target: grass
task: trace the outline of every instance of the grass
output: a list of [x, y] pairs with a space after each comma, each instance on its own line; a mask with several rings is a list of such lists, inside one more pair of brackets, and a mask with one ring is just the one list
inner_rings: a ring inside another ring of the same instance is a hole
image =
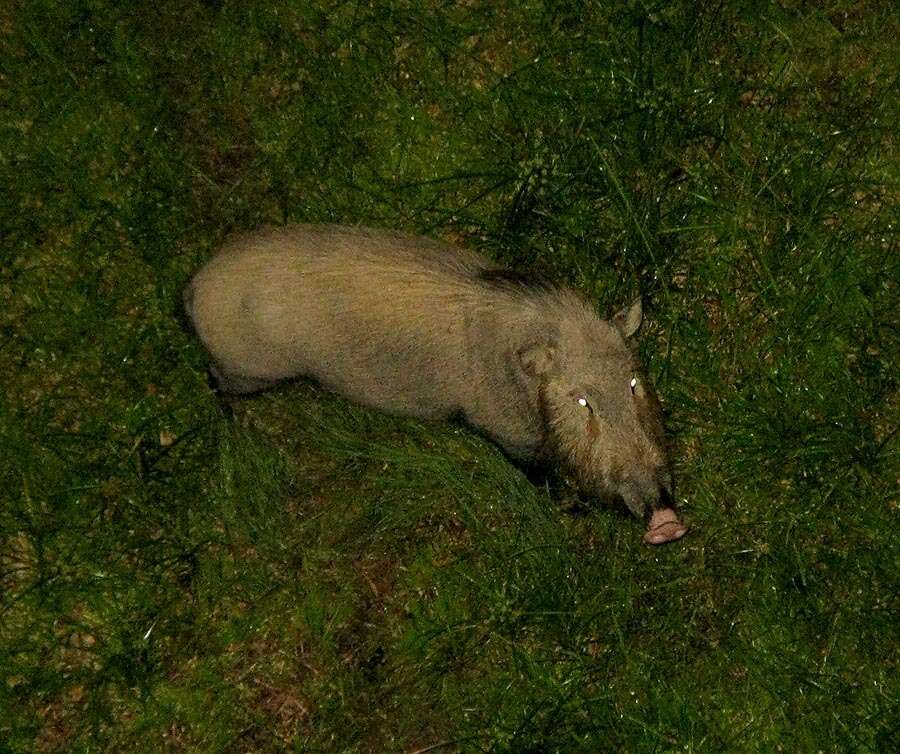
[[[407, 752], [893, 751], [900, 747], [898, 663], [898, 466], [897, 20], [888, 3], [581, 3], [403, 1], [356, 3], [13, 1], [0, 10], [0, 298], [0, 752], [190, 751]], [[641, 292], [648, 312], [641, 349], [665, 401], [682, 504], [695, 529], [683, 543], [657, 550], [641, 545], [641, 525], [618, 510], [574, 504], [570, 492], [535, 485], [488, 443], [459, 428], [377, 416], [300, 382], [226, 406], [208, 389], [203, 353], [178, 320], [179, 290], [230, 231], [291, 221], [363, 223], [422, 232], [466, 244], [521, 270], [548, 274], [582, 288], [605, 314]]]

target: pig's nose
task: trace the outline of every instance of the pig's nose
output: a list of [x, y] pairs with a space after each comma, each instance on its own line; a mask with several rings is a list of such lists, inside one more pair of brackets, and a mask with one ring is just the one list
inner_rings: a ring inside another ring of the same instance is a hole
[[651, 517], [644, 539], [645, 544], [658, 545], [678, 540], [686, 534], [689, 527], [682, 522], [672, 508], [657, 509]]

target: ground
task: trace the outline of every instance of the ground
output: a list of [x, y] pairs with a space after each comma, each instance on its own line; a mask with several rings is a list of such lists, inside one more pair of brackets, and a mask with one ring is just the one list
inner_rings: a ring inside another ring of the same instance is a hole
[[[891, 751], [900, 748], [898, 668], [898, 301], [898, 19], [891, 3], [599, 3], [409, 0], [316, 3], [11, 1], [0, 10], [0, 384], [0, 752], [578, 752]], [[526, 475], [493, 446], [459, 426], [392, 419], [361, 409], [301, 382], [228, 404], [208, 387], [205, 355], [180, 318], [180, 289], [229, 232], [299, 220], [357, 223], [421, 232], [469, 246], [526, 274], [543, 274], [580, 288], [606, 316], [640, 294], [646, 304], [641, 353], [664, 401], [681, 509], [693, 528], [683, 540], [659, 549], [642, 544], [642, 522]]]

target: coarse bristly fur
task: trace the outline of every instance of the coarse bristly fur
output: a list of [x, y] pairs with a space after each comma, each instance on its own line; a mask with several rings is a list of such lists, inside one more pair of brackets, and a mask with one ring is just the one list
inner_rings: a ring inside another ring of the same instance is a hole
[[212, 371], [222, 391], [242, 394], [263, 389], [289, 377], [305, 376], [354, 401], [390, 413], [432, 419], [461, 416], [520, 461], [551, 460], [572, 473], [585, 493], [605, 498], [621, 497], [636, 516], [671, 505], [671, 486], [657, 401], [629, 344], [641, 322], [640, 299], [608, 321], [599, 318], [589, 303], [572, 289], [544, 283], [533, 284], [471, 251], [430, 239], [374, 229], [334, 226], [300, 225], [234, 236], [198, 271], [184, 292], [185, 307], [195, 330], [212, 357]]

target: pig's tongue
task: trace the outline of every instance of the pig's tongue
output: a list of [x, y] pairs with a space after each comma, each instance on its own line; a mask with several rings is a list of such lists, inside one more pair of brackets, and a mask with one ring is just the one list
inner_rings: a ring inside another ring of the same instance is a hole
[[657, 545], [680, 539], [688, 531], [688, 527], [679, 520], [677, 515], [672, 508], [668, 508], [654, 511], [643, 541], [648, 544]]

